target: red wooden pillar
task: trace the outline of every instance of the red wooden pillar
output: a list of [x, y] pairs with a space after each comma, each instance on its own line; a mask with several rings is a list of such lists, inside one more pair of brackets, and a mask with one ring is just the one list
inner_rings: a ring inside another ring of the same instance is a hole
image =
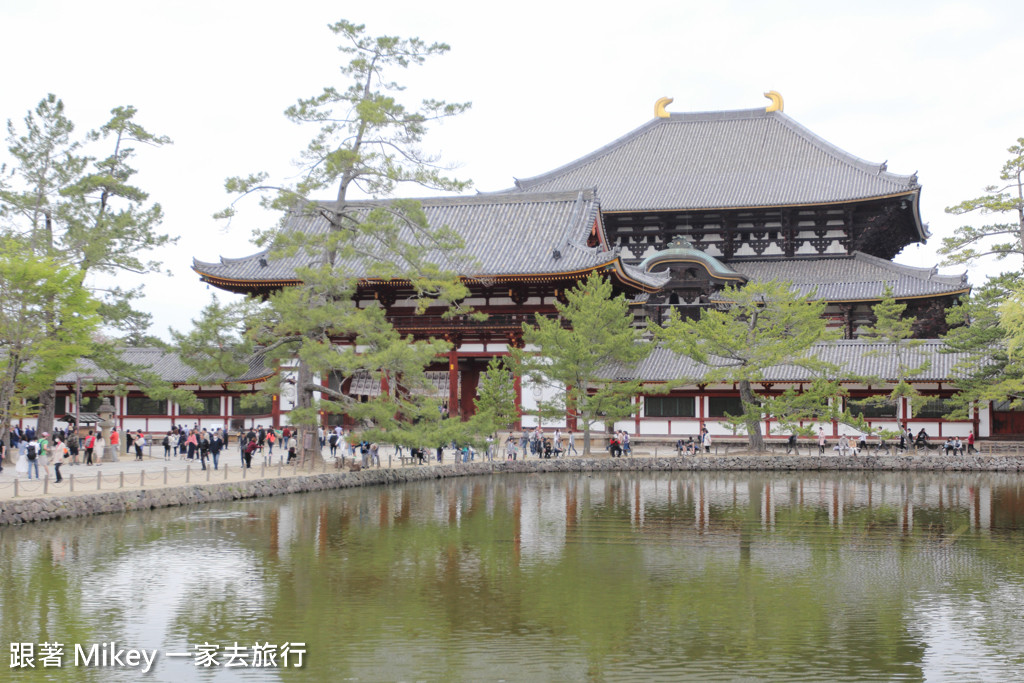
[[280, 419], [281, 415], [280, 404], [280, 396], [275, 393], [272, 397], [271, 405], [272, 425], [275, 429], [280, 427], [281, 423]]
[[698, 393], [696, 399], [698, 406], [697, 414], [699, 421], [699, 430], [703, 430], [705, 426], [705, 393], [706, 385], [698, 385]]
[[459, 414], [459, 398], [458, 394], [459, 380], [459, 370], [457, 349], [454, 344], [452, 348], [449, 352], [449, 393], [448, 404], [449, 416], [453, 417]]
[[638, 393], [635, 397], [636, 406], [636, 410], [634, 414], [634, 435], [639, 436], [640, 434], [641, 415], [640, 415], [642, 395]]

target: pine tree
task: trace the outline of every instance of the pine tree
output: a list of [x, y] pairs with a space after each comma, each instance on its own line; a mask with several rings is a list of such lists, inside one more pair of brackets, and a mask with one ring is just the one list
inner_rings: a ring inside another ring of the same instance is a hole
[[[752, 450], [765, 451], [761, 425], [765, 415], [774, 415], [784, 425], [791, 425], [805, 419], [825, 419], [831, 416], [828, 399], [837, 396], [840, 390], [834, 378], [836, 370], [813, 355], [814, 344], [836, 338], [836, 332], [827, 328], [823, 316], [825, 300], [814, 300], [813, 293], [798, 296], [788, 282], [762, 282], [723, 290], [719, 296], [725, 302], [720, 307], [703, 309], [698, 320], [682, 319], [675, 313], [663, 328], [652, 327], [654, 334], [667, 348], [687, 356], [708, 367], [708, 371], [699, 381], [709, 383], [734, 383], [738, 386], [742, 408], [742, 414], [731, 416], [731, 424], [747, 432]], [[815, 378], [800, 391], [790, 390], [775, 398], [753, 386], [766, 380], [765, 370], [780, 366], [801, 367]]]
[[[23, 237], [37, 256], [60, 266], [71, 266], [77, 273], [79, 284], [92, 283], [91, 274], [150, 273], [160, 270], [160, 263], [146, 258], [153, 251], [175, 240], [157, 231], [163, 215], [159, 204], [148, 204], [148, 194], [131, 182], [136, 171], [129, 165], [137, 145], [160, 146], [170, 143], [169, 138], [152, 134], [135, 121], [136, 111], [132, 106], [113, 108], [110, 121], [79, 138], [61, 100], [51, 93], [26, 115], [20, 128], [8, 120], [8, 151], [12, 160], [3, 169], [8, 172], [0, 187], [0, 213], [6, 232]], [[131, 303], [141, 295], [141, 288], [129, 289], [116, 286], [93, 286], [91, 291], [100, 303], [100, 317], [108, 327], [130, 333], [136, 339], [144, 336], [151, 316], [135, 310]], [[55, 408], [55, 389], [52, 383], [40, 393], [38, 423], [40, 430], [52, 430]], [[117, 358], [113, 348], [117, 341], [105, 342], [99, 338], [81, 355], [96, 362]], [[111, 371], [130, 371], [156, 388], [168, 389], [151, 374], [115, 361], [106, 366]], [[51, 333], [56, 335], [59, 318], [56, 299], [44, 324]]]
[[508, 357], [493, 357], [478, 383], [474, 414], [467, 424], [469, 436], [480, 435], [494, 435], [501, 431], [511, 430], [519, 416], [516, 400], [514, 380]]
[[957, 389], [951, 400], [953, 410], [946, 416], [951, 419], [970, 418], [975, 405], [979, 402], [1008, 400], [1024, 394], [1024, 364], [1016, 361], [1007, 351], [1007, 329], [1002, 323], [1001, 306], [1010, 299], [1021, 280], [1020, 273], [1004, 273], [975, 288], [970, 297], [962, 300], [946, 313], [950, 329], [943, 339], [946, 351], [961, 356], [952, 371], [954, 385]]
[[[870, 350], [865, 353], [865, 357], [880, 357], [895, 359], [895, 375], [891, 377], [874, 376], [859, 378], [867, 384], [880, 384], [893, 382], [893, 388], [885, 395], [873, 396], [858, 402], [863, 405], [885, 405], [898, 406], [902, 398], [911, 399], [911, 406], [916, 406], [921, 397], [920, 392], [909, 381], [925, 372], [931, 367], [931, 361], [915, 352], [925, 341], [914, 338], [914, 318], [905, 316], [907, 304], [895, 302], [891, 287], [887, 285], [881, 301], [873, 307], [874, 324], [860, 329], [860, 338], [866, 341], [885, 345], [884, 348]], [[846, 420], [863, 431], [870, 432], [868, 425], [856, 415], [847, 413]]]
[[1004, 163], [999, 175], [1002, 184], [985, 187], [986, 194], [947, 208], [946, 212], [957, 216], [977, 212], [984, 214], [1009, 214], [1011, 222], [987, 224], [977, 227], [967, 225], [957, 229], [952, 236], [944, 238], [939, 253], [947, 256], [945, 264], [969, 263], [982, 256], [994, 256], [998, 259], [1016, 255], [1024, 265], [1024, 138], [1019, 138], [1016, 144], [1007, 148], [1012, 157]]
[[[418, 38], [368, 37], [363, 26], [342, 20], [328, 27], [343, 40], [339, 50], [352, 58], [340, 70], [347, 83], [340, 88], [328, 86], [319, 94], [299, 101], [284, 112], [291, 121], [317, 129], [300, 158], [301, 178], [294, 184], [271, 184], [265, 172], [226, 181], [226, 188], [240, 197], [258, 193], [264, 206], [282, 212], [283, 218], [276, 228], [261, 232], [258, 239], [269, 247], [271, 259], [302, 253], [309, 265], [296, 271], [303, 285], [276, 291], [248, 327], [248, 338], [265, 347], [268, 361], [292, 369], [267, 386], [267, 392], [281, 392], [283, 381], [295, 383], [296, 405], [288, 417], [302, 432], [303, 456], [319, 457], [310, 437], [325, 413], [346, 413], [357, 420], [366, 434], [392, 440], [428, 438], [427, 424], [440, 428], [424, 368], [449, 346], [441, 340], [415, 340], [397, 335], [380, 307], [358, 305], [354, 299], [361, 277], [406, 281], [419, 313], [429, 307], [455, 306], [469, 292], [458, 276], [462, 240], [447, 227], [429, 224], [418, 201], [389, 199], [399, 186], [410, 183], [437, 191], [465, 190], [469, 183], [448, 177], [436, 158], [418, 149], [431, 123], [457, 115], [470, 106], [428, 99], [409, 109], [396, 98], [403, 88], [390, 80], [392, 72], [420, 64], [449, 50], [444, 43], [428, 44]], [[333, 376], [343, 380], [367, 373], [387, 388], [369, 402], [360, 402], [316, 380]], [[295, 221], [312, 221], [322, 229], [294, 230]], [[332, 201], [316, 201], [315, 193], [334, 191]], [[218, 215], [230, 219], [234, 214], [233, 206]], [[354, 201], [356, 191], [372, 199]]]
[[641, 390], [643, 380], [621, 381], [615, 375], [616, 368], [628, 369], [643, 360], [653, 350], [653, 345], [641, 341], [641, 331], [634, 327], [632, 314], [624, 296], [612, 297], [612, 284], [599, 274], [593, 273], [566, 293], [567, 304], [556, 302], [558, 318], [549, 318], [537, 313], [534, 325], [523, 324], [524, 349], [514, 350], [513, 355], [518, 373], [535, 384], [546, 387], [553, 392], [552, 397], [538, 403], [539, 417], [559, 419], [568, 416], [582, 423], [584, 457], [591, 454], [591, 432], [597, 422], [609, 425], [634, 413], [638, 407], [632, 400]]

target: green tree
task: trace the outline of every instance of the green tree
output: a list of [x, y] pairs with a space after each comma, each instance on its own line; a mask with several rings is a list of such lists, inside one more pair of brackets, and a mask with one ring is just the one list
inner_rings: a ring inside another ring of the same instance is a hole
[[1016, 255], [1024, 264], [1024, 138], [1019, 138], [1016, 144], [1008, 148], [1011, 158], [1005, 162], [999, 174], [1000, 184], [987, 186], [984, 195], [964, 201], [945, 210], [950, 214], [961, 215], [977, 212], [983, 214], [1008, 215], [1008, 222], [987, 224], [977, 227], [968, 225], [957, 228], [952, 236], [944, 238], [939, 253], [946, 256], [945, 264], [968, 263], [980, 257], [993, 255], [998, 259]]
[[[765, 414], [775, 415], [786, 426], [804, 419], [821, 419], [829, 414], [828, 399], [839, 394], [838, 384], [827, 377], [835, 374], [835, 368], [817, 359], [812, 350], [815, 344], [836, 338], [836, 331], [828, 329], [823, 316], [825, 300], [814, 300], [814, 294], [797, 295], [789, 282], [762, 282], [723, 290], [721, 297], [728, 303], [716, 308], [705, 308], [697, 320], [682, 319], [676, 314], [662, 328], [652, 327], [655, 337], [669, 349], [692, 358], [709, 369], [699, 381], [711, 383], [724, 382], [738, 384], [743, 414], [732, 416], [733, 424], [745, 430], [755, 451], [765, 451], [761, 423]], [[776, 399], [754, 389], [754, 384], [765, 381], [765, 371], [780, 366], [800, 367], [817, 378], [801, 391], [789, 390]]]
[[1024, 394], [1024, 365], [1012, 358], [1007, 349], [1007, 328], [1002, 324], [1001, 305], [1012, 297], [1021, 277], [1019, 273], [1004, 273], [975, 288], [970, 297], [962, 300], [947, 312], [947, 320], [952, 327], [943, 338], [944, 352], [956, 353], [959, 357], [953, 368], [953, 383], [957, 390], [951, 401], [953, 408], [947, 417], [951, 419], [963, 419], [971, 417], [974, 406], [979, 402], [1013, 399]]
[[75, 268], [38, 255], [23, 238], [8, 236], [0, 238], [0, 347], [4, 348], [0, 356], [0, 433], [8, 444], [11, 420], [36, 412], [34, 402], [43, 391], [53, 386], [56, 377], [73, 369], [81, 356], [89, 351], [92, 335], [99, 326], [98, 303], [82, 286]]
[[[144, 336], [150, 316], [135, 310], [131, 303], [141, 295], [141, 287], [135, 289], [91, 284], [99, 281], [88, 276], [156, 272], [161, 265], [145, 255], [175, 240], [156, 231], [163, 216], [159, 204], [148, 204], [148, 195], [131, 182], [136, 171], [129, 165], [138, 145], [161, 146], [170, 142], [169, 138], [151, 134], [135, 121], [136, 110], [132, 107], [116, 107], [107, 123], [81, 137], [76, 137], [74, 123], [67, 117], [63, 102], [51, 93], [26, 115], [20, 129], [8, 120], [8, 150], [11, 160], [0, 188], [0, 214], [5, 232], [23, 236], [38, 256], [56, 264], [72, 266], [78, 274], [79, 285], [90, 281], [91, 290], [101, 304], [100, 317], [109, 327], [129, 333], [136, 340]], [[41, 392], [38, 421], [42, 430], [53, 429], [55, 389], [52, 384]], [[111, 348], [101, 348], [105, 342], [98, 336], [82, 357], [115, 357]], [[44, 326], [54, 335], [59, 321], [56, 298]]]
[[[280, 381], [294, 382], [297, 402], [288, 419], [300, 429], [303, 456], [319, 457], [318, 449], [306, 448], [324, 412], [348, 412], [371, 434], [382, 435], [386, 424], [393, 439], [403, 438], [394, 431], [415, 427], [419, 439], [431, 409], [424, 369], [448, 344], [434, 340], [417, 341], [397, 335], [379, 306], [358, 306], [354, 299], [361, 277], [406, 281], [409, 297], [417, 300], [416, 310], [453, 306], [469, 292], [456, 275], [462, 240], [447, 227], [430, 225], [418, 201], [378, 199], [392, 195], [400, 185], [411, 183], [435, 190], [459, 191], [469, 184], [446, 176], [448, 169], [418, 148], [431, 123], [465, 112], [469, 106], [428, 99], [411, 109], [396, 99], [403, 87], [390, 80], [392, 72], [416, 65], [450, 50], [444, 43], [428, 44], [418, 38], [368, 37], [363, 26], [342, 20], [328, 27], [343, 40], [339, 50], [352, 58], [340, 70], [347, 83], [341, 88], [327, 87], [319, 94], [299, 101], [284, 112], [291, 121], [316, 128], [316, 133], [299, 158], [299, 180], [291, 184], [272, 184], [267, 173], [227, 179], [226, 190], [239, 196], [219, 217], [231, 219], [237, 200], [256, 193], [264, 207], [284, 212], [278, 227], [259, 233], [259, 241], [268, 246], [272, 258], [302, 254], [309, 265], [296, 270], [303, 285], [275, 292], [247, 330], [250, 339], [265, 347], [269, 361], [294, 369], [268, 386], [267, 391], [280, 391]], [[344, 379], [367, 371], [390, 389], [368, 403], [358, 403], [315, 380], [333, 374]], [[317, 230], [292, 230], [295, 221], [315, 223]], [[333, 201], [314, 201], [314, 193], [334, 191]], [[374, 199], [353, 201], [356, 192]]]
[[508, 357], [494, 357], [490, 361], [486, 370], [481, 375], [478, 383], [474, 416], [466, 423], [469, 435], [494, 435], [502, 431], [510, 431], [517, 420], [519, 415], [515, 392], [514, 378]]
[[[891, 377], [872, 376], [859, 378], [867, 384], [881, 384], [893, 381], [893, 387], [887, 394], [870, 397], [856, 403], [876, 406], [885, 405], [898, 406], [902, 397], [916, 401], [922, 394], [909, 382], [931, 368], [931, 359], [921, 357], [916, 351], [925, 341], [914, 338], [914, 318], [905, 316], [907, 304], [896, 302], [891, 287], [887, 285], [884, 292], [883, 300], [873, 307], [874, 324], [860, 328], [859, 336], [863, 340], [885, 345], [885, 347], [867, 351], [864, 356], [890, 359], [895, 361], [895, 375]], [[846, 420], [868, 434], [874, 431], [860, 416], [847, 413]]]
[[638, 409], [632, 398], [642, 390], [642, 379], [627, 381], [617, 379], [650, 354], [654, 346], [641, 341], [641, 331], [632, 325], [633, 317], [624, 295], [612, 298], [612, 283], [599, 274], [593, 273], [566, 293], [567, 303], [555, 302], [559, 317], [551, 318], [537, 314], [533, 325], [523, 324], [524, 349], [513, 349], [513, 356], [518, 373], [535, 384], [553, 389], [552, 397], [539, 403], [538, 410], [540, 418], [561, 418], [567, 415], [582, 424], [584, 457], [591, 454], [591, 431], [597, 422], [609, 424], [633, 414]]

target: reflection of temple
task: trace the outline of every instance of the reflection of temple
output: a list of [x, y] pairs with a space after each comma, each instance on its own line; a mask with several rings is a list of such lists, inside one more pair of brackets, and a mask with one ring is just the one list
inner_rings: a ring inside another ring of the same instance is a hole
[[[795, 475], [774, 473], [682, 472], [653, 475], [633, 472], [593, 473], [583, 476], [568, 475], [533, 478], [525, 486], [498, 479], [449, 480], [440, 486], [410, 486], [347, 493], [342, 505], [353, 513], [342, 517], [345, 525], [390, 527], [410, 523], [410, 510], [421, 510], [418, 520], [444, 526], [468, 526], [476, 520], [512, 519], [511, 531], [518, 548], [518, 558], [525, 562], [557, 561], [567, 545], [577, 543], [611, 520], [625, 523], [634, 531], [645, 530], [672, 544], [687, 538], [707, 536], [701, 543], [733, 547], [742, 522], [768, 532], [787, 526], [786, 535], [801, 533], [790, 526], [798, 519], [827, 521], [827, 527], [861, 529], [870, 522], [874, 533], [895, 536], [926, 532], [934, 535], [1018, 529], [1023, 505], [1016, 476], [988, 473], [981, 476], [952, 473], [875, 473], [867, 477], [833, 472]], [[294, 520], [282, 520], [285, 536]]]
[[[854, 340], [888, 287], [915, 318], [918, 337], [934, 338], [946, 330], [944, 311], [970, 289], [964, 276], [897, 264], [891, 260], [907, 246], [929, 237], [919, 214], [920, 186], [915, 175], [891, 174], [884, 163], [866, 162], [832, 145], [784, 115], [777, 102], [766, 109], [672, 115], [658, 107], [655, 119], [596, 151], [548, 173], [520, 181], [505, 191], [473, 196], [424, 199], [423, 208], [432, 226], [446, 225], [462, 235], [472, 267], [460, 271], [472, 292], [469, 303], [490, 316], [486, 322], [441, 319], [439, 310], [414, 316], [409, 289], [402, 282], [365, 279], [356, 296], [362, 306], [383, 306], [398, 330], [418, 337], [442, 336], [454, 344], [448, 358], [434, 369], [438, 394], [447, 397], [451, 414], [471, 415], [478, 377], [490, 357], [507, 353], [509, 345], [520, 344], [521, 326], [536, 314], [553, 315], [563, 292], [591, 272], [604, 272], [634, 305], [638, 322], [664, 320], [670, 307], [689, 317], [715, 302], [724, 286], [782, 278], [828, 301], [826, 315], [847, 341], [840, 349], [845, 364], [864, 366], [872, 350]], [[734, 386], [700, 386], [646, 402], [638, 418], [617, 425], [636, 434], [676, 437], [697, 432], [702, 426], [721, 434], [720, 419], [739, 400]], [[937, 342], [922, 347], [942, 370], [919, 380], [930, 401], [916, 407], [905, 402], [868, 416], [892, 428], [900, 421], [937, 436], [1015, 432], [1016, 423], [981, 405], [969, 422], [951, 423], [942, 418], [951, 392], [948, 360], [939, 358]], [[303, 257], [276, 258], [262, 251], [250, 256], [193, 264], [202, 280], [221, 289], [258, 296], [299, 282], [295, 273]], [[352, 395], [376, 393], [380, 388], [367, 377], [324, 379]], [[295, 216], [292, 230], [326, 231], [326, 223], [310, 216]], [[542, 390], [516, 386], [525, 412], [529, 414]], [[780, 387], [803, 379], [781, 372], [771, 383]], [[876, 393], [885, 386], [855, 386], [853, 392]], [[829, 435], [843, 432], [840, 425], [826, 425]], [[660, 372], [683, 361], [666, 359]], [[361, 271], [357, 262], [342, 265]]]

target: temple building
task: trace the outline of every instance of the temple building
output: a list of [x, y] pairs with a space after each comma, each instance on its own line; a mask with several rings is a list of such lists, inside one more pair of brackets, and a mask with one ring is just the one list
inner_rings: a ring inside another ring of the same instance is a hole
[[[458, 271], [472, 293], [467, 303], [490, 316], [485, 322], [442, 318], [439, 310], [415, 315], [410, 291], [401, 282], [364, 278], [355, 296], [360, 305], [383, 305], [397, 330], [418, 337], [443, 337], [452, 343], [452, 352], [431, 371], [439, 394], [446, 397], [451, 415], [471, 415], [478, 377], [490, 359], [521, 343], [522, 326], [537, 313], [552, 315], [563, 292], [594, 271], [605, 274], [633, 305], [637, 323], [665, 320], [670, 308], [688, 317], [717, 302], [724, 286], [783, 279], [827, 302], [825, 316], [845, 339], [829, 351], [843, 367], [863, 366], [871, 346], [858, 340], [858, 329], [873, 321], [871, 309], [889, 289], [915, 319], [915, 335], [929, 341], [919, 348], [933, 360], [931, 372], [914, 380], [929, 397], [923, 405], [873, 409], [872, 420], [883, 426], [925, 427], [932, 437], [976, 433], [980, 438], [1007, 431], [993, 406], [978, 406], [970, 421], [943, 420], [944, 400], [951, 396], [955, 357], [940, 352], [946, 309], [971, 290], [964, 274], [944, 275], [932, 267], [910, 267], [892, 261], [907, 246], [930, 237], [919, 211], [920, 185], [915, 174], [901, 175], [845, 152], [783, 114], [781, 97], [771, 92], [768, 108], [704, 113], [669, 113], [660, 99], [653, 120], [581, 158], [497, 192], [421, 200], [430, 225], [446, 225], [463, 236], [471, 268]], [[698, 385], [645, 401], [635, 418], [617, 424], [634, 434], [664, 437], [696, 433], [702, 426], [723, 434], [719, 420], [739, 399], [735, 387]], [[278, 258], [264, 250], [248, 256], [192, 264], [202, 280], [223, 290], [259, 296], [296, 283], [302, 256]], [[637, 372], [652, 383], [680, 377], [686, 362], [661, 349]], [[322, 378], [323, 383], [355, 395], [381, 391], [368, 377]], [[536, 424], [530, 412], [542, 394], [516, 383], [525, 425]], [[295, 215], [289, 229], [325, 232], [327, 223], [312, 215]], [[854, 396], [885, 392], [885, 386], [850, 385]], [[781, 370], [771, 384], [800, 383], [801, 378]], [[828, 434], [844, 434], [844, 425], [829, 424]], [[287, 412], [275, 405], [275, 418]]]

